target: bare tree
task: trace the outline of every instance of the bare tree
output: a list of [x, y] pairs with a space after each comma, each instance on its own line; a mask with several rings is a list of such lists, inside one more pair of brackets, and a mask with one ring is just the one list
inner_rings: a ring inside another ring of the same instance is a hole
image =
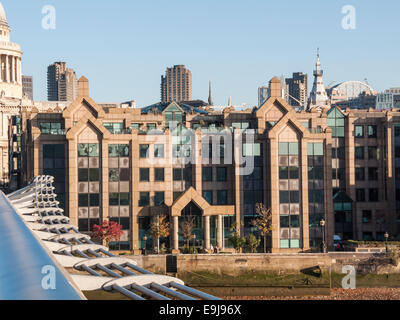
[[256, 212], [258, 216], [256, 219], [252, 220], [251, 224], [259, 231], [261, 236], [263, 236], [264, 240], [264, 253], [266, 253], [266, 248], [267, 236], [271, 233], [273, 229], [272, 220], [272, 214], [271, 210], [261, 203], [257, 203], [256, 206]]
[[164, 238], [169, 236], [170, 234], [170, 223], [167, 219], [167, 215], [157, 215], [151, 224], [150, 229], [150, 234], [153, 238], [157, 239], [157, 253], [161, 252], [160, 251], [160, 238]]
[[193, 218], [188, 218], [183, 221], [180, 223], [182, 237], [186, 240], [186, 243], [188, 250], [190, 245], [190, 240], [194, 238], [194, 237], [193, 233], [192, 233], [195, 226], [195, 219]]

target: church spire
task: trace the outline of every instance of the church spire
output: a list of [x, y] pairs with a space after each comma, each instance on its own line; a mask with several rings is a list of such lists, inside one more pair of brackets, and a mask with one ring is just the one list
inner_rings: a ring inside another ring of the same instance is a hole
[[212, 94], [211, 85], [211, 81], [209, 81], [209, 93], [208, 102], [209, 106], [213, 106]]
[[314, 76], [314, 82], [312, 90], [309, 97], [307, 109], [309, 110], [313, 108], [329, 108], [330, 104], [329, 99], [327, 95], [326, 89], [325, 89], [322, 77], [323, 77], [323, 71], [321, 68], [319, 48], [318, 47], [317, 52], [316, 67], [313, 74]]

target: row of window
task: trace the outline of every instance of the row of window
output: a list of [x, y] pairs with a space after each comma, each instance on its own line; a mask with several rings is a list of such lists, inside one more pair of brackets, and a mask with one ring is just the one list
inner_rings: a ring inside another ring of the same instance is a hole
[[[372, 189], [367, 189], [368, 191], [368, 201], [371, 202], [378, 202], [379, 200], [379, 189], [375, 188], [370, 188]], [[360, 202], [364, 202], [367, 201], [366, 194], [366, 190], [364, 189], [356, 189], [356, 201]]]
[[364, 137], [365, 133], [365, 127], [367, 127], [367, 137], [370, 138], [377, 138], [377, 126], [375, 125], [370, 125], [366, 126], [360, 125], [356, 125], [355, 128], [354, 133], [355, 137], [360, 138]]
[[[369, 146], [368, 148], [367, 146], [368, 154], [368, 160], [379, 160], [380, 156], [379, 148], [375, 146]], [[356, 147], [355, 148], [355, 159], [360, 160], [366, 159], [365, 158], [365, 151], [366, 147], [362, 146], [358, 146]]]
[[[379, 180], [378, 179], [378, 168], [376, 167], [369, 167], [368, 170], [368, 180], [373, 181]], [[365, 169], [367, 168], [355, 168], [355, 175], [356, 181], [364, 181], [365, 179]]]

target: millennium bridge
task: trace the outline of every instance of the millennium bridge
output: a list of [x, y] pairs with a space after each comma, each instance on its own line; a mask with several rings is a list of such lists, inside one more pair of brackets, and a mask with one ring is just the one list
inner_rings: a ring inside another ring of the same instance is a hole
[[139, 266], [135, 260], [114, 255], [104, 246], [93, 242], [89, 235], [80, 233], [77, 227], [71, 224], [56, 198], [53, 176], [38, 176], [27, 186], [6, 196], [4, 193], [0, 192], [0, 299], [15, 300], [86, 300], [83, 291], [103, 290], [112, 293], [117, 293], [134, 300], [220, 300], [218, 298], [185, 285], [182, 280], [171, 276], [155, 274]]

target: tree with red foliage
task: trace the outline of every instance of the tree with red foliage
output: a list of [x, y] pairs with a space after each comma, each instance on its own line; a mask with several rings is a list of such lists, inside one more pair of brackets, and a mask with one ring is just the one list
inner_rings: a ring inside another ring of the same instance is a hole
[[123, 233], [122, 229], [122, 225], [120, 225], [117, 223], [112, 221], [104, 220], [102, 223], [102, 225], [98, 225], [94, 224], [93, 227], [93, 232], [92, 237], [95, 239], [99, 239], [105, 242], [107, 247], [108, 247], [110, 241], [119, 241], [120, 238]]

